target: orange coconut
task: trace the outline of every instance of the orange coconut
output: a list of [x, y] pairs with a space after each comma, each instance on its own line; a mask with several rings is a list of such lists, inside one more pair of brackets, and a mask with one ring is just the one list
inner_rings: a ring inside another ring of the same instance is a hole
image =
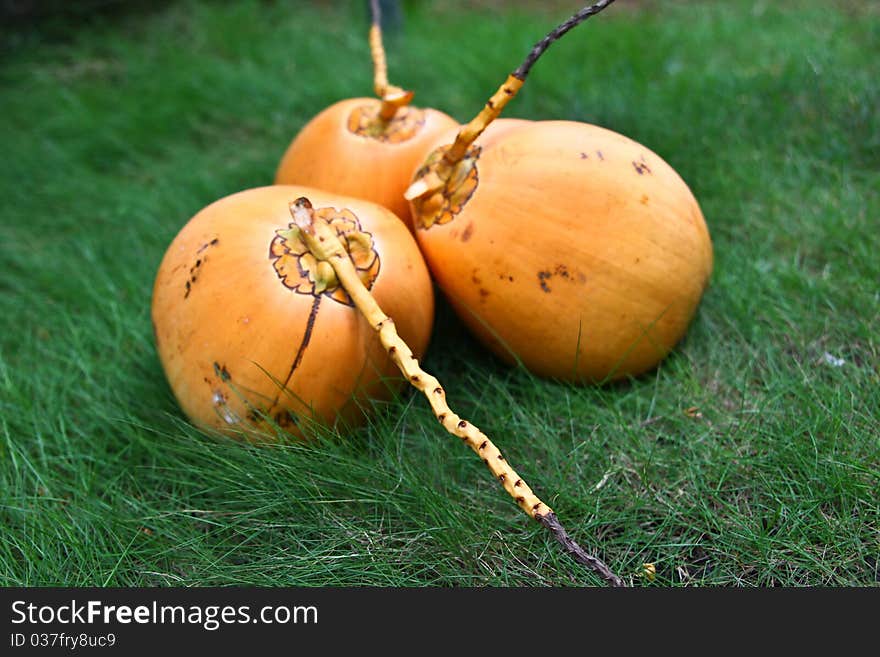
[[299, 186], [274, 186], [248, 190], [223, 198], [198, 212], [172, 241], [158, 270], [153, 293], [152, 316], [158, 353], [170, 386], [185, 414], [198, 426], [238, 435], [262, 429], [268, 419], [302, 436], [313, 420], [327, 425], [358, 420], [365, 398], [383, 398], [402, 381], [377, 336], [324, 264], [316, 261], [297, 237], [289, 205], [299, 197], [308, 197], [345, 244], [362, 282], [395, 320], [400, 333], [418, 356], [426, 350], [433, 321], [432, 287], [427, 269], [410, 232], [389, 210], [372, 203]]
[[614, 0], [598, 0], [575, 13], [538, 42], [474, 118], [425, 160], [407, 191], [417, 238], [437, 283], [472, 331], [503, 358], [520, 362], [539, 375], [574, 381], [601, 381], [635, 375], [654, 367], [684, 335], [708, 282], [712, 267], [711, 241], [702, 213], [687, 185], [667, 163], [649, 149], [608, 129], [572, 121], [507, 122], [500, 130], [492, 127], [506, 104], [517, 94], [534, 64], [552, 44], [576, 26], [610, 6]]
[[434, 109], [423, 109], [407, 105], [399, 108], [390, 120], [384, 122], [379, 116], [382, 100], [367, 97], [342, 100], [325, 109], [304, 126], [283, 155], [275, 176], [275, 184], [298, 184], [312, 186], [336, 193], [366, 199], [387, 207], [410, 226], [409, 205], [402, 195], [411, 181], [412, 172], [425, 158], [438, 135], [458, 126], [456, 121], [444, 113]]
[[436, 281], [471, 331], [503, 358], [520, 362], [538, 375], [577, 381], [600, 381], [636, 375], [654, 367], [684, 337], [712, 271], [712, 245], [700, 207], [685, 182], [662, 158], [637, 142], [599, 126], [567, 121], [522, 122], [493, 134], [491, 125], [444, 178], [445, 185], [416, 185], [435, 174], [446, 148], [439, 149], [417, 173], [412, 209], [418, 242]]

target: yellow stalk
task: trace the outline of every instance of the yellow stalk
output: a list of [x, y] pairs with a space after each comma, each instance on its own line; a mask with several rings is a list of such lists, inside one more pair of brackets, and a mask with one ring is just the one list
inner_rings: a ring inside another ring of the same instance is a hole
[[453, 143], [436, 166], [432, 180], [416, 180], [406, 191], [404, 195], [407, 200], [411, 201], [422, 196], [433, 194], [442, 189], [452, 174], [456, 164], [464, 159], [470, 147], [489, 125], [493, 121], [500, 116], [505, 106], [519, 91], [532, 67], [548, 48], [552, 44], [573, 28], [612, 4], [615, 0], [599, 0], [593, 4], [583, 8], [558, 26], [535, 45], [521, 65], [509, 75], [505, 81], [487, 102], [478, 115], [468, 123], [460, 128]]
[[468, 149], [489, 125], [493, 121], [499, 117], [507, 103], [512, 100], [525, 81], [510, 74], [506, 80], [486, 103], [484, 107], [477, 116], [460, 129], [453, 144], [444, 155], [444, 161], [450, 165], [454, 165], [465, 157]]
[[374, 87], [375, 93], [379, 99], [383, 97], [389, 84], [387, 76], [387, 63], [382, 38], [382, 33], [380, 25], [375, 21], [371, 26], [369, 34], [369, 40], [372, 58], [374, 65]]
[[356, 307], [378, 333], [383, 348], [408, 381], [426, 397], [435, 415], [446, 431], [462, 440], [482, 459], [492, 474], [526, 514], [538, 521], [552, 532], [554, 536], [577, 561], [592, 568], [613, 586], [623, 586], [622, 580], [611, 572], [604, 563], [588, 554], [569, 537], [551, 508], [541, 501], [507, 461], [492, 441], [474, 425], [453, 412], [447, 403], [445, 390], [436, 378], [423, 370], [409, 348], [397, 333], [393, 319], [386, 315], [361, 280], [348, 253], [332, 227], [325, 221], [317, 218], [310, 202], [305, 198], [298, 198], [290, 207], [294, 222], [300, 230], [304, 242], [316, 259], [330, 264], [339, 282], [350, 296]]
[[382, 35], [381, 24], [381, 15], [378, 0], [371, 0], [372, 22], [369, 33], [369, 43], [374, 66], [374, 90], [377, 97], [382, 101], [378, 115], [379, 120], [386, 123], [392, 119], [400, 108], [409, 104], [414, 96], [413, 92], [405, 90], [389, 83], [387, 72], [387, 64]]

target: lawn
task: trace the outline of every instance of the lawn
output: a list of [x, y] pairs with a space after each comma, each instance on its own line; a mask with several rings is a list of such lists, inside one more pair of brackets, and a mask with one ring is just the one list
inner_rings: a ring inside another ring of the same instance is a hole
[[[0, 63], [0, 318], [0, 585], [530, 586], [601, 585], [596, 575], [575, 565], [541, 527], [519, 511], [470, 451], [444, 433], [422, 398], [409, 393], [377, 407], [368, 425], [351, 433], [272, 447], [246, 446], [206, 435], [188, 424], [165, 381], [154, 347], [149, 314], [152, 283], [162, 255], [179, 228], [202, 206], [233, 192], [270, 183], [281, 153], [307, 119], [337, 99], [372, 93], [364, 3], [204, 2], [173, 2], [16, 25], [4, 32]], [[582, 120], [611, 128], [648, 146], [677, 168], [699, 199], [713, 238], [716, 270], [687, 338], [656, 371], [623, 384], [595, 388], [542, 380], [499, 362], [468, 335], [441, 298], [426, 367], [444, 383], [451, 405], [495, 439], [510, 461], [557, 513], [576, 539], [636, 586], [878, 586], [880, 576], [880, 13], [870, 0], [833, 3], [817, 0], [648, 3], [622, 0], [548, 50], [504, 116]], [[579, 4], [556, 2], [497, 13], [479, 3], [409, 3], [399, 32], [386, 35], [391, 80], [416, 90], [416, 102], [467, 121], [539, 38]], [[657, 567], [653, 582], [641, 575], [646, 562]]]

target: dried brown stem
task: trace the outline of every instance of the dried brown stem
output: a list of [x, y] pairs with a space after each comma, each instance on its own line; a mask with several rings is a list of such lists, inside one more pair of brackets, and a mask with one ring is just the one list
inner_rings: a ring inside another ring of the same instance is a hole
[[444, 155], [444, 161], [451, 166], [463, 159], [471, 145], [488, 126], [492, 122], [499, 116], [506, 105], [518, 92], [534, 64], [552, 44], [573, 28], [612, 4], [615, 0], [601, 0], [582, 9], [549, 33], [534, 46], [522, 64], [514, 71], [489, 100], [479, 114], [472, 120], [461, 128], [453, 144]]
[[594, 15], [600, 12], [614, 2], [614, 0], [601, 0], [580, 10], [535, 44], [523, 63], [511, 74], [515, 77], [524, 81], [534, 63], [540, 58], [550, 45], [559, 39], [570, 30]]
[[549, 529], [570, 555], [578, 562], [594, 570], [611, 585], [622, 586], [623, 582], [599, 559], [588, 554], [570, 538], [551, 508], [541, 501], [507, 461], [491, 440], [474, 425], [454, 413], [447, 403], [445, 390], [436, 378], [423, 370], [407, 345], [398, 334], [393, 320], [385, 314], [359, 277], [352, 261], [333, 228], [325, 221], [317, 219], [309, 199], [299, 198], [291, 206], [291, 213], [305, 243], [316, 258], [331, 265], [339, 282], [349, 295], [357, 308], [378, 333], [382, 346], [412, 386], [424, 394], [441, 424], [451, 434], [459, 438], [481, 458], [492, 474], [525, 513]]
[[554, 537], [572, 557], [576, 561], [590, 568], [604, 579], [611, 587], [622, 587], [626, 586], [621, 578], [612, 572], [604, 562], [589, 554], [569, 536], [567, 532], [558, 519], [555, 513], [551, 512], [536, 518], [544, 527], [551, 531]]

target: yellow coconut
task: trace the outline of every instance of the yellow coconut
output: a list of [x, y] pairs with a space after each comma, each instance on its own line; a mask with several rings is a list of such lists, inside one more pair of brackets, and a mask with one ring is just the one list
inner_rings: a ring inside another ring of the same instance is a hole
[[403, 195], [411, 180], [412, 172], [425, 158], [438, 135], [458, 125], [451, 117], [437, 110], [407, 106], [399, 109], [388, 122], [378, 118], [382, 103], [379, 99], [365, 97], [342, 100], [325, 109], [304, 126], [289, 146], [281, 160], [275, 178], [276, 184], [299, 184], [320, 188], [330, 192], [366, 199], [387, 207], [405, 222], [411, 224], [408, 204]]
[[[537, 374], [561, 379], [599, 381], [639, 374], [655, 366], [686, 333], [712, 271], [712, 248], [707, 227], [697, 201], [681, 177], [657, 154], [624, 136], [591, 124], [563, 121], [522, 122], [493, 134], [491, 127], [473, 145], [443, 188], [413, 200], [416, 235], [436, 282], [472, 331], [505, 360], [518, 361]], [[442, 157], [442, 148], [421, 169], [416, 179], [425, 178]]]
[[565, 380], [599, 382], [637, 375], [657, 365], [685, 334], [709, 280], [713, 259], [711, 241], [701, 210], [689, 188], [672, 167], [650, 149], [622, 135], [597, 126], [571, 121], [510, 122], [493, 131], [493, 122], [521, 88], [533, 64], [553, 42], [575, 26], [609, 6], [613, 0], [601, 0], [577, 12], [540, 41], [488, 101], [479, 114], [444, 145], [434, 150], [417, 170], [407, 195], [419, 245], [440, 288], [472, 331], [504, 359], [520, 362], [536, 374]]

